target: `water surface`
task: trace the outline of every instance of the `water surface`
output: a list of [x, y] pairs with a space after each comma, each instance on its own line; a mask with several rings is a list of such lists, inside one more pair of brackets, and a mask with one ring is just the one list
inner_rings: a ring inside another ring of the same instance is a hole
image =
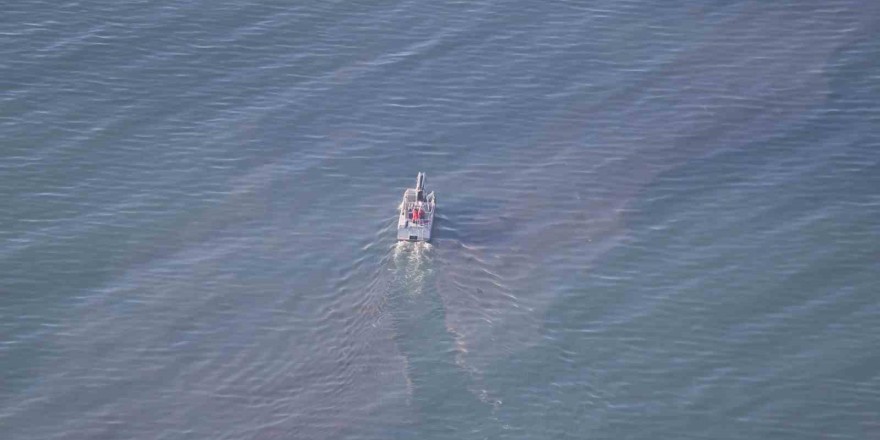
[[[0, 300], [0, 437], [12, 439], [183, 438], [333, 439], [492, 438], [866, 439], [880, 435], [880, 299], [877, 295], [880, 247], [880, 86], [880, 7], [868, 1], [692, 2], [660, 6], [647, 2], [305, 2], [47, 2], [30, 0], [7, 5], [0, 19]], [[438, 220], [432, 245], [395, 243], [395, 207], [418, 171], [428, 172], [428, 186], [438, 194]]]

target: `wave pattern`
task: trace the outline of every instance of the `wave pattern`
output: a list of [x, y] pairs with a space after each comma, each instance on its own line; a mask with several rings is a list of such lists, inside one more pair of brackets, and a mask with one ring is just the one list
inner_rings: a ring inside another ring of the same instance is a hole
[[[656, 5], [646, 2], [318, 2], [289, 5], [237, 1], [127, 2], [52, 2], [29, 0], [6, 5], [0, 28], [0, 261], [0, 437], [19, 439], [86, 438], [581, 438], [864, 438], [877, 430], [880, 385], [875, 350], [880, 308], [876, 295], [880, 205], [876, 23], [880, 10], [873, 2], [853, 0]], [[393, 221], [400, 193], [418, 171], [425, 171], [440, 200], [432, 245], [395, 244]]]

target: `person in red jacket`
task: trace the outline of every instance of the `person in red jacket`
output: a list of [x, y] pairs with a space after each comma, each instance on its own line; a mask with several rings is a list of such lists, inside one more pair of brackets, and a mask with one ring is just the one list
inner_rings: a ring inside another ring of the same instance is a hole
[[417, 208], [413, 210], [413, 216], [412, 214], [413, 221], [418, 223], [420, 219], [421, 215], [421, 208]]

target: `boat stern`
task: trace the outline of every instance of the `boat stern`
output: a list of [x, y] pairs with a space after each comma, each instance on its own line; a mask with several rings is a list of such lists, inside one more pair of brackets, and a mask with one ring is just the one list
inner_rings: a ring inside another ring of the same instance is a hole
[[404, 219], [402, 223], [398, 223], [397, 238], [400, 241], [430, 241], [432, 230], [432, 221], [419, 224]]

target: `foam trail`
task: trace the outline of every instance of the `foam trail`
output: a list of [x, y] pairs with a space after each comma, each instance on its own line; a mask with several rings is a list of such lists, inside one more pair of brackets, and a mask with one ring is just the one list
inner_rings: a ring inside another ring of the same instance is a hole
[[432, 256], [431, 255], [432, 247], [429, 243], [419, 242], [414, 243], [401, 241], [395, 244], [393, 248], [393, 261], [395, 277], [399, 283], [399, 287], [403, 288], [403, 293], [412, 296], [418, 296], [424, 294], [426, 278], [434, 272], [431, 263]]
[[[436, 249], [429, 243], [398, 242], [391, 250], [390, 269], [392, 276], [388, 286], [389, 312], [394, 323], [395, 342], [404, 358], [412, 398], [414, 403], [450, 401], [447, 393], [459, 394], [458, 401], [468, 402], [469, 411], [491, 413], [497, 406], [492, 399], [487, 398], [487, 391], [474, 382], [480, 382], [480, 373], [464, 362], [464, 354], [467, 350], [461, 335], [446, 319], [446, 306], [437, 289], [436, 279], [441, 275], [438, 271]], [[441, 382], [436, 377], [445, 377]]]

